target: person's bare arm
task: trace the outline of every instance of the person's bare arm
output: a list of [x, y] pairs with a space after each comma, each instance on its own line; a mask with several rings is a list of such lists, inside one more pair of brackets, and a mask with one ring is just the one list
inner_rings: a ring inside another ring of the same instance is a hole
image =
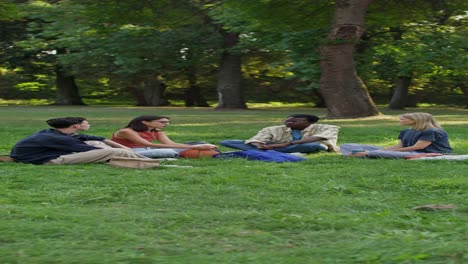
[[399, 149], [403, 147], [403, 145], [401, 141], [401, 139], [396, 145], [385, 148], [383, 149], [386, 150], [394, 150]]
[[158, 136], [158, 141], [161, 142], [157, 144], [150, 142], [143, 138], [136, 132], [130, 129], [122, 129], [116, 133], [116, 136], [126, 139], [134, 143], [142, 145], [147, 147], [158, 148], [177, 148], [196, 149], [205, 150], [212, 149], [216, 149], [217, 147], [216, 145], [208, 144], [202, 144], [194, 145], [182, 144], [174, 142], [164, 133], [162, 131]]
[[257, 146], [259, 149], [270, 150], [277, 148], [286, 147], [292, 144], [289, 142], [285, 143], [269, 144], [263, 144], [259, 143], [259, 146]]
[[313, 142], [324, 140], [326, 140], [326, 138], [315, 136], [311, 136], [309, 137], [305, 137], [299, 140], [293, 141], [292, 140], [291, 144], [299, 144]]
[[403, 147], [401, 143], [399, 145], [384, 149], [387, 150], [399, 151], [403, 152], [408, 151], [412, 151], [421, 150], [429, 146], [429, 145], [433, 143], [430, 141], [424, 141], [418, 140], [414, 145], [406, 147]]
[[109, 146], [115, 148], [121, 148], [134, 151], [132, 149], [127, 147], [123, 145], [108, 139], [104, 139], [106, 140], [103, 140], [103, 144], [104, 143]]
[[258, 148], [258, 149], [267, 150], [275, 148], [271, 145], [269, 145], [259, 142], [254, 142], [250, 143], [250, 144]]
[[304, 143], [320, 141], [321, 140], [325, 140], [325, 138], [313, 136], [309, 137], [294, 141], [282, 143], [272, 144], [254, 143], [250, 143], [260, 149], [264, 149], [265, 150], [270, 149], [281, 148], [296, 144], [300, 144]]
[[159, 141], [163, 144], [173, 146], [170, 148], [186, 148], [190, 149], [207, 150], [215, 149], [219, 148], [215, 145], [211, 144], [200, 144], [192, 145], [177, 143], [171, 140], [166, 134], [161, 132], [158, 138]]

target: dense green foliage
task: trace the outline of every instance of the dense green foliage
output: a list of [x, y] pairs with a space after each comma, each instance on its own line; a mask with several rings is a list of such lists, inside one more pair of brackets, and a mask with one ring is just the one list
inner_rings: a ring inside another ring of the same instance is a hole
[[[246, 101], [253, 102], [283, 101], [322, 104], [318, 91], [320, 72], [318, 51], [325, 38], [332, 18], [335, 1], [321, 0], [316, 1], [292, 0], [258, 1], [221, 0], [99, 1], [82, 0], [40, 1], [0, 1], [0, 25], [2, 36], [0, 43], [0, 99], [54, 99], [56, 71], [58, 66], [75, 77], [82, 97], [86, 100], [96, 102], [103, 99], [135, 101], [135, 89], [143, 89], [154, 80], [166, 84], [165, 97], [170, 100], [183, 100], [185, 91], [195, 84], [209, 101], [215, 101], [218, 95], [215, 90], [223, 39], [221, 30], [240, 33], [241, 41], [231, 52], [242, 54], [243, 90]], [[376, 1], [371, 5], [366, 22], [368, 29], [358, 49], [358, 72], [369, 89], [374, 100], [382, 104], [389, 102], [397, 77], [408, 76], [412, 78], [410, 94], [414, 103], [428, 103], [466, 105], [466, 86], [464, 82], [468, 61], [465, 50], [467, 2], [461, 0], [401, 1]]]
[[[370, 19], [371, 24], [366, 38], [362, 44], [363, 52], [359, 55], [363, 60], [360, 69], [360, 73], [367, 82], [370, 90], [381, 103], [388, 99], [390, 90], [395, 81], [396, 77], [405, 76], [413, 78], [410, 90], [413, 100], [437, 103], [450, 102], [461, 104], [464, 102], [462, 87], [461, 83], [468, 65], [468, 59], [464, 56], [457, 56], [465, 53], [466, 45], [466, 18], [453, 14], [458, 14], [457, 7], [452, 5], [445, 8], [430, 18], [423, 16], [417, 24], [412, 17], [405, 18], [406, 23], [400, 25], [395, 24], [395, 20], [385, 21], [387, 24], [375, 23], [374, 17]], [[403, 4], [400, 8], [416, 8], [413, 6], [408, 6]], [[436, 8], [427, 2], [429, 10]], [[407, 16], [409, 12], [402, 12], [399, 16]]]
[[[467, 223], [467, 161], [370, 160], [344, 157], [337, 154], [323, 153], [310, 155], [305, 162], [276, 164], [236, 159], [179, 160], [165, 163], [192, 166], [192, 168], [161, 168], [146, 170], [119, 169], [103, 165], [38, 166], [0, 162], [0, 259], [2, 263], [416, 263], [464, 263], [468, 261], [466, 249]], [[165, 130], [169, 136], [179, 142], [201, 140], [215, 143], [228, 138], [247, 138], [262, 127], [280, 123], [286, 115], [311, 111], [303, 108], [260, 108], [244, 111], [217, 111], [196, 109], [120, 107], [1, 107], [0, 151], [5, 154], [17, 140], [45, 127], [45, 120], [56, 115], [86, 116], [93, 125], [89, 133], [109, 137], [114, 130], [125, 125], [130, 118], [140, 114], [162, 114], [170, 116], [172, 125]], [[339, 143], [351, 142], [384, 145], [394, 144], [400, 127], [396, 116], [404, 112], [382, 110], [386, 115], [372, 118], [324, 120], [319, 122], [341, 126]], [[449, 134], [456, 153], [468, 154], [466, 110], [430, 108], [424, 110], [434, 115]], [[445, 211], [414, 211], [412, 207], [425, 204], [455, 204], [458, 209]], [[313, 113], [323, 117], [326, 109], [315, 109]]]

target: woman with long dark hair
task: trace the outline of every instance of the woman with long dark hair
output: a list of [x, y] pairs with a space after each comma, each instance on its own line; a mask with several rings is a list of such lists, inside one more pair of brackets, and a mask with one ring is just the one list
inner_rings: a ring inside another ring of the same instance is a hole
[[[144, 156], [152, 158], [160, 158], [177, 157], [180, 152], [190, 149], [199, 150], [213, 150], [217, 149], [217, 145], [207, 144], [199, 144], [193, 145], [177, 143], [173, 141], [161, 130], [170, 124], [170, 118], [165, 116], [139, 116], [130, 121], [127, 126], [115, 132], [112, 136], [112, 140], [118, 143], [133, 149], [136, 152]], [[153, 143], [153, 141], [158, 141], [158, 143]]]

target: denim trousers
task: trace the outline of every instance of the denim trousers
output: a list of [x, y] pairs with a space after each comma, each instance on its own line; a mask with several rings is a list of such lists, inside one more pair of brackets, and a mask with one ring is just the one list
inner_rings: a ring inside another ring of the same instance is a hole
[[367, 152], [366, 157], [373, 158], [405, 158], [410, 156], [420, 154], [424, 152], [410, 151], [405, 152], [397, 151], [385, 150], [381, 147], [369, 145], [357, 144], [351, 143], [347, 144], [340, 145], [340, 150], [343, 155], [348, 155], [355, 151], [363, 152]]
[[133, 148], [133, 150], [137, 153], [146, 157], [153, 158], [171, 158], [178, 157], [178, 154], [182, 151], [187, 150], [185, 149], [178, 149], [166, 148], [155, 148], [145, 147], [143, 148]]
[[[316, 152], [322, 150], [327, 150], [327, 147], [317, 142], [308, 142], [310, 143], [305, 143], [290, 145], [286, 147], [272, 149], [279, 152], [288, 153], [293, 153], [297, 152], [304, 153], [309, 153]], [[225, 140], [221, 142], [220, 141], [220, 145], [236, 149], [243, 150], [259, 150], [257, 147], [251, 144], [245, 144], [243, 140]]]

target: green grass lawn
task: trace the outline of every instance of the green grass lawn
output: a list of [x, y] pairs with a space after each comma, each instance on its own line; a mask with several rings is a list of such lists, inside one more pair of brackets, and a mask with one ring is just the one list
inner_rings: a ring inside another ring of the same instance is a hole
[[[192, 166], [192, 168], [160, 168], [145, 170], [114, 168], [104, 164], [56, 166], [40, 166], [0, 162], [0, 263], [269, 263], [467, 263], [468, 197], [468, 161], [414, 161], [347, 158], [336, 154], [322, 153], [308, 156], [305, 162], [280, 164], [234, 159], [177, 160], [165, 163]], [[11, 107], [0, 107], [0, 154], [7, 154], [16, 141], [45, 127], [45, 119], [61, 116], [85, 116], [92, 124], [89, 134], [109, 137], [114, 130], [124, 126], [133, 117], [143, 114], [167, 115], [171, 117], [171, 126], [166, 129], [167, 134], [177, 142], [201, 140], [216, 143], [224, 139], [246, 139], [265, 126], [280, 124], [286, 115], [297, 113], [311, 113], [324, 117], [325, 109], [285, 108], [257, 108], [245, 111], [217, 111], [209, 109], [114, 107]], [[357, 143], [393, 145], [401, 128], [396, 120], [399, 113], [423, 111], [433, 114], [450, 135], [452, 146], [457, 154], [468, 154], [468, 110], [441, 108], [428, 108], [403, 111], [383, 111], [385, 115], [371, 118], [321, 120], [321, 122], [341, 126], [339, 143]], [[457, 209], [444, 211], [414, 211], [412, 207], [425, 204], [455, 204]]]

